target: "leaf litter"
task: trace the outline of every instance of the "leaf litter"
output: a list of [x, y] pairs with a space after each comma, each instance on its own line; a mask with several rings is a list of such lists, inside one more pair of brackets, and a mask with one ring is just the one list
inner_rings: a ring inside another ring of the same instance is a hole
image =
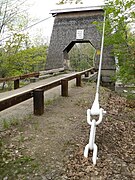
[[24, 180], [22, 179], [46, 180], [50, 179], [57, 180], [114, 180], [131, 180], [135, 179], [135, 108], [128, 105], [125, 97], [121, 97], [116, 93], [105, 88], [101, 88], [100, 101], [101, 105], [107, 112], [103, 119], [103, 122], [97, 126], [96, 139], [96, 143], [98, 147], [98, 156], [97, 165], [93, 167], [91, 159], [93, 152], [89, 152], [89, 156], [86, 160], [83, 155], [84, 148], [88, 141], [90, 128], [86, 121], [86, 110], [90, 108], [94, 99], [95, 87], [94, 83], [89, 84], [86, 83], [80, 88], [73, 87], [69, 93], [69, 97], [65, 98], [59, 97], [51, 104], [45, 107], [45, 114], [40, 117], [30, 116], [32, 118], [21, 122], [21, 123], [3, 130], [0, 133], [0, 179], [6, 180], [7, 179], [13, 179]]

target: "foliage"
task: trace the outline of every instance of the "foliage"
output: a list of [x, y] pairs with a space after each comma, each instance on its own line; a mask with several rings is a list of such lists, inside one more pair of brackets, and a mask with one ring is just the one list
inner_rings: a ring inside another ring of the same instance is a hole
[[79, 71], [89, 68], [93, 66], [93, 61], [94, 61], [93, 59], [95, 51], [93, 47], [90, 44], [86, 43], [79, 43], [81, 44], [76, 44], [71, 50], [69, 53], [70, 63], [72, 69], [75, 70]]
[[21, 50], [14, 54], [13, 52], [13, 54], [10, 52], [2, 52], [2, 56], [0, 56], [0, 70], [1, 68], [0, 75], [1, 77], [12, 76], [20, 75], [23, 74], [35, 71], [42, 70], [45, 64], [46, 58], [46, 52], [47, 46], [41, 46], [37, 47], [32, 47], [27, 49]]
[[106, 5], [105, 9], [106, 13], [106, 22], [105, 41], [105, 45], [113, 45], [113, 50], [112, 52], [118, 61], [118, 67], [117, 78], [118, 78], [124, 83], [135, 83], [135, 53], [134, 55], [135, 49], [135, 36], [131, 28], [131, 26], [133, 22], [135, 17], [135, 13], [133, 9], [134, 1], [132, 0], [125, 0], [127, 1], [119, 0], [106, 0]]
[[20, 29], [24, 28], [24, 24], [22, 26], [22, 22], [25, 22], [26, 25], [27, 23], [27, 17], [26, 19], [27, 13], [25, 11], [25, 6], [26, 0], [17, 0], [19, 1], [13, 0], [1, 0], [0, 5], [0, 34], [1, 38], [3, 37], [5, 38], [4, 34], [8, 35], [10, 29], [10, 31], [13, 31], [15, 28], [16, 25], [16, 28], [20, 30]]
[[[42, 36], [38, 37], [38, 42], [33, 47], [29, 37], [29, 34], [25, 32], [22, 33], [22, 30], [26, 28], [30, 22], [31, 20], [26, 12], [26, 8], [25, 5], [27, 1], [28, 0], [1, 0], [0, 5], [0, 36], [1, 40], [0, 45], [0, 77], [5, 77], [14, 76], [35, 71], [42, 70], [45, 64], [46, 56], [46, 51], [47, 47], [41, 38], [42, 38]], [[7, 37], [9, 38], [4, 38]]]

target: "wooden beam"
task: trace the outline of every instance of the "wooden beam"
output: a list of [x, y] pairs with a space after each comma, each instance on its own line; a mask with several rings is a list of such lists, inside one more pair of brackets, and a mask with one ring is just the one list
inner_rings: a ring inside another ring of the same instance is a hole
[[6, 99], [6, 98], [2, 100], [0, 100], [0, 111], [1, 111], [15, 105], [24, 101], [31, 98], [33, 95], [32, 91], [33, 93], [32, 89], [31, 91], [25, 92], [23, 92], [17, 95], [9, 97]]
[[61, 95], [65, 97], [68, 97], [68, 80], [67, 79], [63, 79], [62, 81], [61, 79]]
[[77, 75], [76, 76], [76, 86], [81, 86], [81, 75], [79, 74]]
[[13, 81], [20, 79], [22, 79], [20, 80], [28, 78], [33, 77], [39, 77], [39, 73], [38, 72], [36, 73], [35, 71], [34, 73], [24, 74], [24, 75], [12, 77], [0, 78], [0, 82]]
[[36, 89], [35, 91], [34, 89], [33, 98], [33, 103], [34, 111], [34, 115], [42, 115], [44, 112], [44, 90], [42, 89]]
[[18, 89], [19, 87], [19, 79], [15, 79], [17, 80], [14, 80], [14, 89]]
[[[0, 111], [1, 111], [12, 106], [22, 102], [33, 97], [34, 93], [32, 92], [37, 91], [41, 91], [42, 88], [42, 91], [46, 91], [53, 88], [58, 86], [61, 85], [61, 95], [67, 97], [68, 95], [68, 81], [69, 81], [76, 78], [76, 84], [77, 86], [81, 86], [81, 76], [87, 72], [92, 72], [94, 71], [95, 73], [94, 68], [89, 68], [91, 69], [88, 69], [78, 73], [76, 73], [67, 77], [62, 78], [57, 80], [44, 85], [39, 86], [34, 89], [35, 90], [31, 89], [24, 92], [22, 92], [0, 100]], [[94, 73], [91, 78], [96, 75]], [[44, 109], [40, 110], [43, 111], [43, 110]], [[43, 103], [42, 100], [41, 102]]]

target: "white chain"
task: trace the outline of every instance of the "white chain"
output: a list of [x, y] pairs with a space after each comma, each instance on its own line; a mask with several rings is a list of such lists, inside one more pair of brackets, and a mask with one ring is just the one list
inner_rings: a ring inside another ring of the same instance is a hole
[[99, 119], [96, 123], [96, 121], [94, 118], [91, 122], [91, 111], [89, 108], [87, 111], [87, 121], [88, 123], [91, 127], [90, 131], [89, 142], [85, 147], [84, 153], [84, 157], [88, 158], [86, 157], [88, 157], [89, 150], [93, 150], [93, 155], [92, 160], [94, 165], [96, 165], [97, 155], [97, 145], [95, 144], [95, 140], [96, 126], [100, 124], [102, 121], [103, 116], [106, 112], [101, 108], [99, 110]]

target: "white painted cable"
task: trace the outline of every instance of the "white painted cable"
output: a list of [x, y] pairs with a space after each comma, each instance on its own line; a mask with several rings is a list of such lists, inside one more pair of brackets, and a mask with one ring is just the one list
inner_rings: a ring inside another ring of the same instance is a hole
[[[106, 11], [104, 15], [103, 30], [101, 46], [100, 60], [99, 65], [98, 75], [96, 91], [95, 99], [93, 103], [92, 108], [87, 110], [87, 121], [90, 126], [91, 126], [89, 139], [89, 143], [85, 146], [84, 153], [84, 157], [88, 157], [89, 150], [93, 150], [93, 154], [92, 159], [94, 165], [96, 165], [97, 155], [97, 149], [98, 149], [96, 144], [95, 143], [95, 137], [96, 129], [96, 125], [99, 125], [101, 122], [103, 117], [103, 114], [107, 113], [101, 108], [100, 109], [99, 102], [99, 90], [101, 75], [102, 62], [103, 54], [104, 38], [105, 27]], [[91, 122], [91, 115], [99, 115], [99, 120], [96, 122], [94, 118]]]
[[96, 93], [95, 98], [93, 104], [91, 108], [91, 115], [99, 115], [100, 111], [99, 98], [99, 89], [101, 77], [102, 62], [103, 57], [103, 53], [104, 41], [105, 27], [106, 13], [106, 11], [104, 15], [103, 28], [102, 37], [101, 48], [100, 59], [99, 64], [98, 75], [97, 82]]
[[103, 53], [104, 41], [105, 27], [106, 13], [105, 11], [104, 16], [103, 29], [102, 37], [101, 48], [100, 57], [99, 66], [98, 75], [97, 84], [96, 93], [99, 93], [99, 89], [101, 77], [101, 69], [102, 65]]

